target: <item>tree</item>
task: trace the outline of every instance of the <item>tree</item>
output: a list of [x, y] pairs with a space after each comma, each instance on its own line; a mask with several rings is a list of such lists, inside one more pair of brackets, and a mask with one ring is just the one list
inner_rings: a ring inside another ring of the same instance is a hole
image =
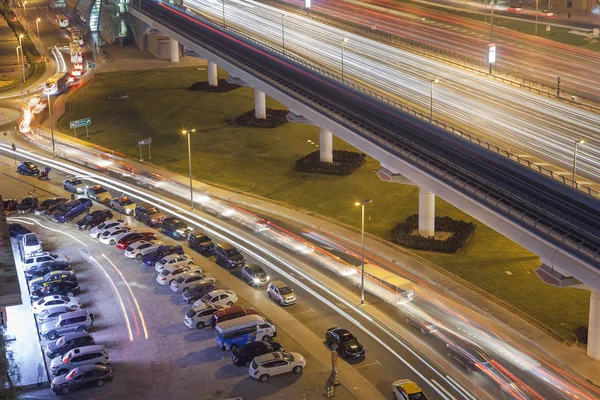
[[17, 387], [21, 380], [21, 372], [18, 364], [16, 363], [13, 352], [8, 348], [6, 336], [4, 331], [0, 329], [0, 399], [5, 400], [9, 400], [16, 399], [18, 392]]

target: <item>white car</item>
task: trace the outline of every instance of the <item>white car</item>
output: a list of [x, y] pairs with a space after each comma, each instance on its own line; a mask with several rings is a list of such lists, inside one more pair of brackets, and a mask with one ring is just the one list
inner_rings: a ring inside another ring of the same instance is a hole
[[269, 381], [270, 377], [286, 373], [292, 372], [296, 374], [301, 374], [306, 365], [306, 361], [304, 357], [298, 353], [293, 352], [289, 353], [283, 352], [271, 352], [254, 358], [249, 367], [249, 375], [253, 378], [265, 383]]
[[194, 259], [190, 256], [186, 254], [179, 255], [177, 254], [173, 254], [166, 256], [161, 259], [155, 263], [155, 270], [160, 273], [165, 267], [170, 266], [179, 266], [190, 265], [194, 263]]
[[188, 309], [185, 314], [184, 321], [185, 325], [192, 328], [202, 329], [207, 326], [210, 326], [210, 320], [212, 316], [215, 312], [223, 309], [223, 307], [216, 305], [208, 304], [210, 305], [203, 305], [205, 304], [199, 306]]
[[212, 277], [207, 277], [200, 268], [197, 268], [192, 264], [191, 270], [181, 275], [175, 280], [171, 282], [170, 287], [172, 291], [177, 292], [184, 292], [188, 290], [193, 286], [197, 284], [202, 284], [206, 282], [210, 282], [215, 283], [216, 279]]
[[269, 284], [267, 292], [269, 298], [277, 302], [282, 306], [291, 305], [296, 303], [297, 298], [293, 290], [288, 285], [281, 281], [274, 281]]
[[127, 248], [124, 254], [126, 258], [134, 258], [138, 260], [142, 260], [143, 256], [155, 250], [160, 246], [164, 245], [164, 242], [157, 240], [153, 241], [139, 241], [132, 244]]
[[132, 228], [121, 226], [110, 228], [102, 232], [102, 233], [99, 237], [99, 241], [104, 244], [109, 244], [113, 245], [121, 238], [127, 234], [134, 232], [130, 229]]
[[78, 310], [64, 305], [54, 305], [47, 307], [38, 314], [37, 315], [37, 320], [39, 323], [43, 323], [57, 319], [59, 315], [69, 312], [76, 311]]
[[231, 306], [238, 301], [238, 297], [234, 291], [221, 289], [217, 289], [204, 295], [201, 299], [197, 300], [193, 305], [195, 307], [199, 306], [203, 304], [208, 305], [208, 304], [219, 305], [223, 307], [227, 306]]
[[81, 197], [86, 197], [99, 203], [109, 202], [112, 198], [111, 194], [104, 188], [100, 185], [88, 185]]
[[33, 313], [38, 314], [45, 310], [46, 308], [61, 305], [77, 309], [81, 309], [83, 306], [81, 300], [77, 297], [70, 297], [63, 295], [49, 295], [41, 298], [35, 301], [32, 305]]
[[112, 228], [119, 226], [123, 227], [128, 225], [121, 220], [113, 219], [104, 222], [91, 229], [90, 229], [89, 233], [90, 237], [94, 238], [98, 238], [99, 236], [104, 230]]
[[128, 215], [133, 215], [136, 207], [136, 204], [132, 200], [125, 196], [120, 196], [110, 201], [110, 207], [114, 209], [120, 213]]
[[[161, 272], [157, 274], [156, 281], [162, 285], [169, 285], [177, 279], [181, 275], [191, 271], [192, 266], [185, 265], [181, 266], [168, 266], [164, 268]], [[201, 270], [198, 268], [199, 272]]]

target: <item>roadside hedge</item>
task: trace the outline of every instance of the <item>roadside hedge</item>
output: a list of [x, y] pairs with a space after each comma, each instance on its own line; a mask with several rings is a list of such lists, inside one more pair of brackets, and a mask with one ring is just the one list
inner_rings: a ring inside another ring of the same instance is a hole
[[236, 125], [267, 128], [275, 128], [284, 124], [288, 123], [287, 117], [288, 110], [266, 108], [266, 119], [257, 119], [255, 116], [255, 108], [243, 114], [239, 115], [233, 117], [233, 124]]
[[13, 10], [8, 6], [6, 2], [0, 2], [0, 12], [3, 16], [9, 26], [10, 26], [18, 40], [18, 36], [21, 34], [24, 34], [23, 45], [24, 49], [24, 53], [28, 60], [30, 60], [35, 57], [35, 58], [39, 58], [40, 54], [38, 50], [28, 34], [27, 33], [22, 25], [18, 20]]
[[198, 82], [193, 83], [188, 90], [195, 91], [212, 92], [219, 93], [223, 93], [231, 91], [236, 89], [240, 87], [239, 85], [233, 84], [228, 83], [225, 79], [219, 79], [217, 86], [208, 85], [208, 81]]
[[342, 150], [333, 150], [333, 163], [320, 161], [320, 152], [318, 151], [313, 152], [297, 160], [295, 164], [294, 171], [299, 172], [304, 172], [330, 175], [347, 176], [356, 170], [365, 163], [367, 154]]
[[588, 342], [588, 327], [584, 326], [578, 326], [574, 331], [576, 337], [578, 342], [583, 344], [587, 344]]
[[455, 253], [460, 250], [474, 233], [476, 228], [476, 223], [455, 220], [447, 216], [441, 217], [435, 217], [435, 230], [441, 232], [448, 232], [453, 234], [448, 239], [444, 240], [437, 240], [432, 237], [425, 237], [413, 233], [418, 227], [418, 214], [414, 214], [407, 217], [405, 221], [398, 224], [391, 230], [392, 242], [412, 249], [448, 253]]

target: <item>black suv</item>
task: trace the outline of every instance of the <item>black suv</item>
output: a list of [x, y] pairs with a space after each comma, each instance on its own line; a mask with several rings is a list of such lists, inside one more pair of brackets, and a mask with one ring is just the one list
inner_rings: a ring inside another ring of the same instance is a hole
[[479, 372], [482, 370], [489, 368], [489, 361], [491, 357], [484, 350], [473, 344], [467, 341], [459, 339], [453, 339], [453, 342], [446, 343], [448, 357], [457, 361], [470, 373], [474, 371]]
[[78, 284], [73, 282], [67, 281], [57, 281], [45, 286], [41, 290], [32, 291], [30, 295], [32, 302], [42, 297], [53, 295], [65, 295], [69, 297], [77, 296], [80, 292], [80, 288]]
[[338, 353], [344, 358], [349, 359], [361, 357], [365, 357], [365, 349], [358, 341], [356, 337], [344, 328], [334, 327], [327, 330], [325, 334], [325, 342], [331, 349], [335, 346]]
[[156, 225], [161, 224], [165, 218], [165, 215], [157, 208], [147, 203], [136, 204], [135, 213], [135, 218], [143, 223], [152, 227]]
[[177, 240], [186, 239], [192, 230], [186, 223], [178, 218], [174, 217], [168, 217], [163, 220], [162, 225], [162, 232], [167, 235]]
[[43, 201], [35, 208], [34, 213], [37, 215], [45, 215], [50, 214], [56, 210], [62, 204], [67, 201], [67, 198], [54, 197], [53, 198], [49, 198]]
[[211, 254], [214, 250], [214, 244], [208, 236], [201, 232], [197, 233], [190, 233], [188, 236], [188, 246], [193, 250], [201, 254]]
[[230, 243], [222, 242], [215, 245], [214, 250], [217, 264], [227, 268], [234, 269], [232, 268], [243, 267], [245, 264], [245, 259], [239, 251], [234, 247]]
[[44, 276], [50, 272], [59, 270], [62, 271], [70, 271], [71, 267], [70, 263], [66, 261], [49, 261], [33, 267], [25, 271], [26, 280], [30, 280], [36, 277]]
[[282, 345], [276, 342], [255, 341], [246, 344], [232, 351], [232, 359], [235, 365], [240, 366], [249, 366], [250, 362], [256, 357], [261, 355], [278, 351], [285, 351]]
[[109, 210], [95, 210], [88, 214], [76, 223], [76, 227], [81, 230], [87, 230], [92, 228], [112, 218], [113, 218], [113, 213]]
[[45, 346], [45, 354], [51, 359], [65, 354], [72, 349], [95, 344], [93, 336], [85, 331], [68, 333], [55, 341], [51, 342]]

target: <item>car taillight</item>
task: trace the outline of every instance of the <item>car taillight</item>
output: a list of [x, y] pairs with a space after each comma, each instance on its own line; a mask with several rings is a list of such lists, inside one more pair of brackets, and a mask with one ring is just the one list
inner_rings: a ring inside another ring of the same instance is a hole
[[68, 353], [64, 358], [63, 356], [62, 363], [65, 364], [68, 362], [69, 358], [68, 357]]

